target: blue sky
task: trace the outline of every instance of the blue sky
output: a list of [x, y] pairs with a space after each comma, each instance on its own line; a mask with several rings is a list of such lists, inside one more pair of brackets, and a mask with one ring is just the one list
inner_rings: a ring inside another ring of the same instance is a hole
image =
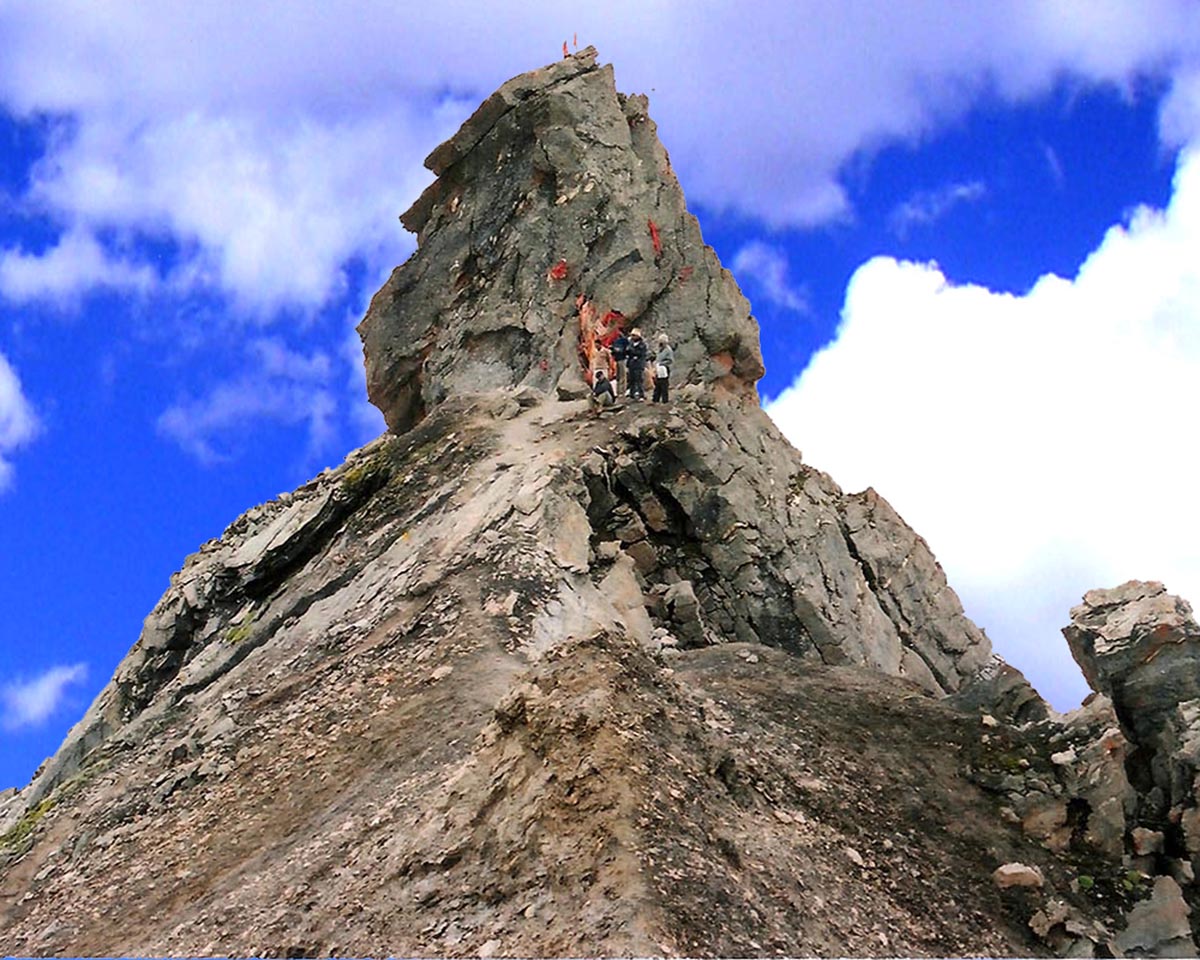
[[413, 247], [396, 219], [430, 179], [420, 160], [505, 78], [552, 60], [573, 33], [615, 65], [619, 89], [650, 94], [652, 111], [702, 230], [749, 295], [763, 332], [767, 408], [810, 461], [850, 489], [874, 485], [929, 542], [977, 623], [1060, 709], [1072, 707], [1085, 691], [1058, 631], [1084, 590], [1140, 576], [1200, 601], [1194, 426], [1200, 355], [1200, 15], [1192, 2], [795, 3], [773, 5], [613, 2], [600, 11], [533, 2], [497, 21], [493, 5], [452, 2], [421, 12], [382, 3], [95, 5], [48, 0], [0, 6], [0, 502], [0, 787], [24, 784], [109, 677], [182, 559], [249, 507], [295, 486], [383, 429], [364, 397], [356, 324], [372, 292]]

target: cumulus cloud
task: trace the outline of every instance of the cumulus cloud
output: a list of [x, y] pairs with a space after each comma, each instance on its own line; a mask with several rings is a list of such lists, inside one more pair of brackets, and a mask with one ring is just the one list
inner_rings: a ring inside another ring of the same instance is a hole
[[31, 440], [39, 431], [39, 422], [30, 404], [24, 395], [21, 383], [16, 373], [4, 355], [0, 353], [0, 492], [6, 490], [12, 482], [13, 468], [9, 458], [12, 452]]
[[179, 280], [209, 285], [252, 309], [319, 304], [342, 288], [346, 261], [395, 262], [411, 249], [394, 219], [428, 179], [419, 160], [489, 92], [509, 76], [556, 58], [559, 38], [577, 34], [616, 64], [621, 89], [652, 92], [652, 108], [693, 201], [777, 226], [813, 224], [848, 215], [848, 201], [838, 176], [847, 159], [893, 140], [913, 140], [960, 116], [984, 95], [1015, 101], [1044, 94], [1064, 77], [1132, 89], [1142, 74], [1173, 78], [1178, 90], [1163, 130], [1176, 138], [1194, 128], [1187, 95], [1200, 59], [1200, 10], [1189, 0], [1063, 2], [1019, 0], [984, 5], [925, 0], [902, 4], [801, 2], [761, 6], [749, 17], [741, 5], [618, 0], [584, 11], [542, 1], [515, 6], [499, 19], [475, 3], [453, 0], [433, 8], [360, 0], [335, 5], [259, 5], [217, 0], [201, 5], [96, 6], [46, 0], [0, 9], [6, 53], [0, 64], [0, 102], [17, 116], [65, 116], [24, 198], [72, 231], [114, 230], [168, 237], [188, 252]]
[[889, 215], [888, 222], [890, 230], [901, 238], [905, 238], [914, 227], [934, 224], [959, 205], [977, 202], [986, 196], [987, 190], [984, 183], [978, 180], [948, 184], [933, 190], [917, 191], [893, 209]]
[[320, 350], [308, 355], [292, 350], [276, 338], [256, 338], [247, 345], [247, 362], [242, 374], [219, 383], [200, 396], [184, 399], [164, 411], [157, 420], [158, 433], [172, 440], [202, 464], [213, 465], [230, 459], [229, 446], [245, 436], [246, 427], [257, 420], [289, 425], [304, 424], [308, 433], [308, 456], [313, 457], [329, 448], [336, 435], [337, 400], [330, 385], [335, 369], [329, 356]]
[[85, 681], [87, 676], [87, 667], [83, 662], [67, 666], [56, 666], [29, 680], [19, 680], [0, 685], [0, 726], [9, 731], [40, 725], [49, 719], [65, 701], [69, 688]]
[[754, 292], [760, 292], [768, 302], [786, 311], [801, 314], [808, 312], [809, 304], [802, 290], [790, 281], [787, 254], [782, 248], [759, 241], [750, 241], [736, 253], [730, 268]]
[[1200, 154], [1186, 153], [1180, 160], [1168, 209], [1137, 209], [1126, 224], [1113, 227], [1071, 280], [1047, 274], [1023, 297], [953, 283], [934, 265], [877, 258], [860, 267], [849, 283], [837, 338], [767, 410], [811, 462], [852, 490], [872, 484], [927, 538], [972, 615], [987, 628], [998, 648], [1061, 707], [1071, 706], [1085, 690], [1057, 633], [1084, 591], [1132, 579], [1157, 579], [1194, 602], [1200, 601], [1200, 557], [1194, 543], [1200, 512], [1193, 490], [1200, 459], [1193, 435], [1200, 364]]

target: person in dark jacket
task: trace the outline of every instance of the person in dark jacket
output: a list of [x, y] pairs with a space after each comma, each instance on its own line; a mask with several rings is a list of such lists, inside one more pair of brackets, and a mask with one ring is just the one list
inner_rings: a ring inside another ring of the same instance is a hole
[[648, 353], [647, 345], [643, 339], [640, 329], [635, 328], [630, 332], [628, 345], [626, 351], [626, 364], [629, 382], [628, 394], [632, 399], [645, 401], [645, 395], [644, 382]]
[[615, 364], [616, 370], [616, 392], [618, 396], [623, 396], [628, 388], [626, 370], [626, 356], [629, 344], [629, 340], [623, 331], [619, 331], [617, 336], [611, 343], [609, 347], [610, 354]]
[[616, 397], [612, 383], [603, 370], [597, 369], [594, 373], [592, 392], [592, 399], [594, 403], [601, 407], [612, 405], [616, 402]]
[[666, 334], [662, 333], [657, 336], [657, 348], [654, 360], [654, 389], [652, 401], [656, 403], [669, 403], [669, 379], [671, 367], [673, 363], [673, 352]]

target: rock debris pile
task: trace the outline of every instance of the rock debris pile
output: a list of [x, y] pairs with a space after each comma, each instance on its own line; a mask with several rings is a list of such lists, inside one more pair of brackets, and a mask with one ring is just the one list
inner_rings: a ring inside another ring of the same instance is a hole
[[[186, 561], [106, 688], [29, 786], [0, 796], [0, 950], [14, 954], [473, 955], [1179, 955], [1194, 953], [1200, 745], [1199, 632], [1186, 604], [1151, 583], [1089, 593], [1066, 635], [1097, 694], [1076, 713], [1058, 717], [966, 616], [927, 545], [874, 490], [848, 495], [790, 446], [756, 404], [762, 357], [747, 301], [699, 235], [641, 97], [621, 95], [591, 49], [506, 83], [427, 161], [437, 178], [403, 218], [420, 245], [377, 294], [362, 325], [369, 389], [391, 431], [301, 488], [251, 510]], [[675, 389], [670, 407], [623, 404], [595, 416], [584, 399], [594, 337], [635, 324], [672, 337]]]

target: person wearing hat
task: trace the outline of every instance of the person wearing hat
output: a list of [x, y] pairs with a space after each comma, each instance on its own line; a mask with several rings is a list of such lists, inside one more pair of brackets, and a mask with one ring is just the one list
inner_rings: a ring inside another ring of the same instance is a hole
[[660, 333], [657, 338], [657, 348], [654, 360], [654, 388], [652, 401], [656, 403], [669, 403], [669, 382], [670, 370], [673, 363], [673, 353], [668, 337], [665, 333]]
[[640, 328], [634, 328], [629, 335], [629, 341], [626, 351], [626, 362], [629, 384], [628, 394], [632, 399], [645, 401], [645, 373], [648, 356], [648, 347], [642, 336]]

